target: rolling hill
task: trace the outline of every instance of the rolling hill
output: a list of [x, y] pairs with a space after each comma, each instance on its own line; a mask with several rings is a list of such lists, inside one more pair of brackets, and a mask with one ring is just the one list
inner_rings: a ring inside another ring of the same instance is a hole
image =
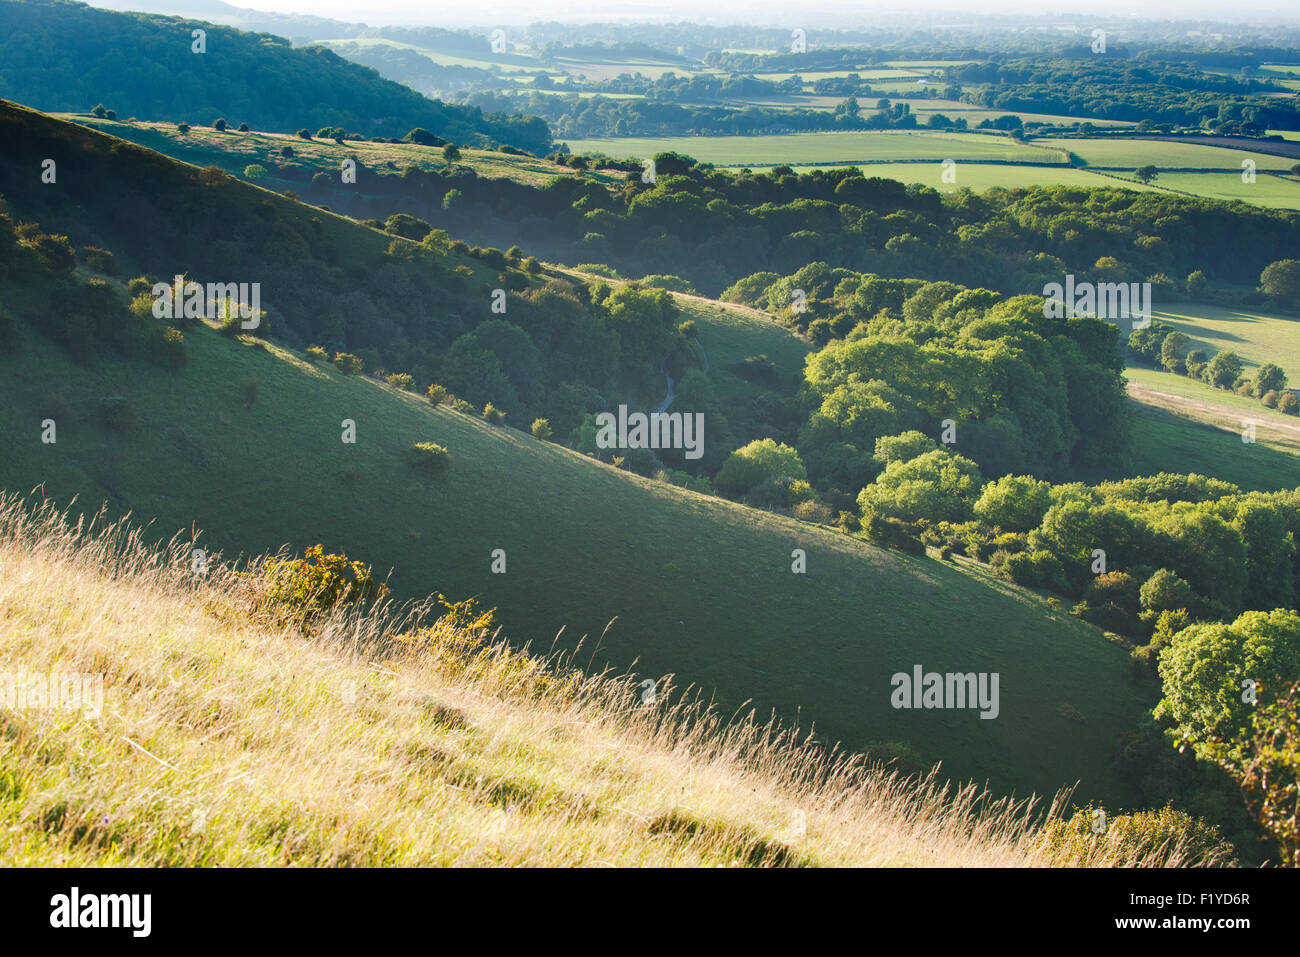
[[[0, 0], [0, 96], [44, 110], [85, 110], [100, 102], [124, 117], [206, 123], [223, 116], [233, 125], [245, 122], [258, 129], [283, 132], [335, 126], [364, 137], [398, 137], [419, 126], [447, 139], [482, 146], [504, 142], [531, 151], [544, 150], [551, 140], [546, 123], [537, 117], [484, 115], [481, 110], [432, 100], [321, 47], [294, 48], [283, 37], [242, 31], [197, 20], [101, 10], [67, 0]], [[205, 31], [202, 50], [196, 49], [193, 30]]]
[[[956, 776], [978, 778], [1023, 795], [1082, 780], [1082, 795], [1123, 804], [1129, 797], [1109, 766], [1116, 741], [1150, 704], [1149, 691], [1133, 681], [1126, 652], [1093, 628], [1053, 612], [1034, 594], [968, 574], [950, 565], [882, 550], [842, 533], [655, 482], [367, 379], [311, 363], [291, 349], [228, 338], [200, 323], [182, 326], [189, 361], [175, 370], [103, 349], [76, 357], [33, 330], [67, 306], [21, 246], [0, 290], [17, 321], [0, 369], [4, 392], [0, 486], [25, 493], [40, 484], [46, 495], [148, 520], [158, 537], [197, 527], [203, 546], [228, 557], [319, 542], [387, 569], [399, 596], [476, 596], [497, 609], [512, 641], [580, 650], [579, 660], [660, 677], [713, 694], [725, 712], [748, 707], [775, 714], [856, 750], [878, 742], [906, 742]], [[0, 179], [16, 220], [81, 203], [83, 220], [122, 263], [165, 262], [168, 250], [215, 242], [270, 194], [246, 183], [224, 182], [212, 215], [162, 218], [144, 232], [117, 199], [146, 182], [179, 191], [199, 171], [94, 132], [21, 110], [3, 118], [28, 132], [23, 151], [6, 154]], [[1001, 682], [1000, 716], [984, 721], [973, 711], [897, 710], [890, 704], [891, 676], [919, 665], [928, 671], [997, 672]], [[362, 276], [382, 267], [390, 237], [276, 196], [279, 221], [319, 220], [321, 232]], [[443, 477], [424, 478], [404, 458], [415, 441], [434, 441], [449, 449], [451, 465]], [[22, 190], [49, 144], [95, 162], [63, 166], [58, 183]], [[728, 341], [736, 319], [725, 317], [702, 326], [700, 344], [718, 357], [749, 351]], [[57, 442], [41, 441], [44, 420], [58, 422]], [[793, 550], [806, 552], [807, 573], [792, 572]], [[342, 442], [344, 419], [356, 424], [356, 443]], [[449, 272], [435, 261], [428, 267], [435, 287]], [[493, 571], [496, 550], [504, 552], [505, 572]], [[94, 168], [93, 184], [72, 172]]]

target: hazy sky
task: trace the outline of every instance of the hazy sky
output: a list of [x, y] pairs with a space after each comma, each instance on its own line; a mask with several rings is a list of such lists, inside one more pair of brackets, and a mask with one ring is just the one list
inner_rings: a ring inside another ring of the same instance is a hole
[[447, 25], [535, 22], [545, 20], [584, 22], [615, 20], [687, 20], [707, 22], [795, 25], [807, 21], [816, 25], [868, 24], [883, 11], [935, 15], [937, 22], [955, 22], [985, 13], [1066, 13], [1083, 20], [1100, 16], [1151, 19], [1187, 19], [1256, 22], [1285, 20], [1300, 21], [1300, 5], [1294, 0], [1260, 0], [1244, 4], [1205, 0], [1085, 0], [837, 0], [812, 0], [808, 3], [783, 0], [630, 0], [619, 2], [584, 3], [571, 0], [537, 0], [525, 4], [516, 0], [476, 0], [470, 4], [440, 0], [281, 0], [225, 0], [236, 6], [316, 15], [372, 24], [395, 22]]

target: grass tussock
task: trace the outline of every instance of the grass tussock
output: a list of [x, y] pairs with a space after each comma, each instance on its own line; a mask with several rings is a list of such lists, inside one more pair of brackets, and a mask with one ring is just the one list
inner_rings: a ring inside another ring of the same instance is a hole
[[1095, 866], [1179, 865], [1193, 860], [1194, 848], [1179, 838], [1144, 843], [1045, 839], [1042, 826], [1063, 819], [1064, 794], [1045, 809], [929, 778], [909, 778], [753, 718], [725, 719], [662, 679], [651, 703], [642, 703], [640, 675], [582, 674], [569, 659], [535, 657], [498, 642], [487, 618], [462, 602], [397, 607], [384, 599], [315, 616], [309, 626], [269, 604], [267, 576], [210, 557], [198, 574], [190, 540], [150, 547], [139, 529], [0, 494], [0, 674], [89, 674], [103, 677], [103, 703], [98, 715], [54, 707], [0, 707], [0, 864], [15, 865], [279, 866], [489, 865], [568, 866], [1037, 866], [1077, 862]]

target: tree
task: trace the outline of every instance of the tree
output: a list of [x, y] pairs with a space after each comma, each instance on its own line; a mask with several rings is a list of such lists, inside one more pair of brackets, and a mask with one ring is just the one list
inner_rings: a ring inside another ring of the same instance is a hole
[[1141, 586], [1139, 594], [1140, 604], [1143, 611], [1149, 613], [1154, 617], [1165, 611], [1174, 611], [1193, 607], [1194, 595], [1189, 584], [1169, 569], [1163, 568], [1158, 570]]
[[875, 443], [875, 459], [884, 465], [893, 462], [905, 462], [940, 448], [935, 441], [921, 432], [913, 430], [896, 435], [880, 437]]
[[431, 225], [427, 222], [404, 213], [397, 213], [392, 215], [385, 221], [384, 230], [391, 234], [415, 241], [421, 241], [432, 229]]
[[176, 124], [176, 129], [179, 134], [184, 135], [188, 134], [190, 131], [190, 126], [183, 122]]
[[1153, 165], [1146, 165], [1135, 170], [1135, 177], [1140, 183], [1147, 184], [1152, 182], [1158, 178], [1158, 169]]
[[1162, 654], [1158, 668], [1163, 684], [1163, 696], [1155, 711], [1156, 718], [1171, 717], [1181, 733], [1197, 753], [1206, 757], [1214, 741], [1243, 742], [1250, 733], [1253, 707], [1249, 690], [1272, 692], [1300, 679], [1300, 615], [1288, 609], [1277, 609], [1271, 612], [1247, 611], [1231, 623], [1197, 624], [1180, 631]]
[[714, 479], [715, 486], [725, 495], [739, 497], [748, 493], [761, 483], [771, 480], [783, 480], [794, 481], [807, 479], [806, 469], [796, 450], [770, 438], [753, 441], [731, 453]]
[[1174, 331], [1165, 336], [1161, 346], [1161, 363], [1167, 371], [1179, 374], [1184, 374], [1186, 367], [1184, 356], [1187, 346], [1190, 342], [1189, 337], [1180, 332]]
[[1204, 297], [1208, 290], [1208, 281], [1203, 271], [1199, 270], [1195, 270], [1187, 276], [1186, 285], [1186, 292], [1189, 298], [1196, 299], [1200, 299]]
[[264, 179], [268, 172], [266, 168], [260, 164], [250, 164], [244, 168], [243, 174], [245, 178], [254, 181]]
[[1261, 289], [1269, 296], [1289, 306], [1300, 305], [1300, 260], [1290, 259], [1276, 261], [1265, 268], [1261, 274]]
[[304, 140], [312, 140], [312, 135], [309, 130], [305, 128], [301, 128], [296, 133], [297, 137]]
[[241, 122], [238, 127], [238, 132], [245, 133], [250, 132], [250, 128], [246, 122]]
[[1270, 391], [1280, 392], [1287, 387], [1288, 378], [1285, 372], [1274, 363], [1269, 362], [1264, 364], [1258, 369], [1254, 383], [1254, 393], [1258, 398]]
[[1241, 358], [1231, 351], [1218, 352], [1210, 362], [1206, 372], [1206, 381], [1217, 387], [1226, 389], [1231, 388], [1241, 373], [1242, 365]]
[[443, 157], [448, 162], [455, 162], [461, 158], [461, 152], [455, 144], [449, 143], [443, 147]]
[[534, 437], [540, 440], [547, 440], [553, 435], [552, 430], [548, 419], [544, 418], [536, 418], [531, 426], [531, 432]]
[[1038, 526], [1051, 505], [1050, 484], [1027, 476], [1007, 475], [987, 484], [974, 506], [974, 515], [985, 522], [1011, 532], [1026, 532]]
[[961, 522], [969, 519], [973, 511], [973, 503], [983, 483], [977, 464], [968, 459], [937, 449], [905, 462], [892, 461], [872, 484], [862, 490], [857, 500], [864, 517], [876, 516], [914, 523], [919, 520]]
[[1300, 866], [1300, 683], [1293, 683], [1255, 711], [1250, 734], [1241, 742], [1212, 743], [1206, 749], [1212, 758], [1238, 781], [1254, 820], [1278, 843], [1282, 864], [1292, 867]]
[[101, 103], [93, 108], [91, 112], [93, 116], [101, 119], [106, 118], [107, 111], [105, 106]]
[[219, 132], [225, 132], [228, 128], [228, 122], [223, 118], [218, 118], [213, 123], [213, 128]]

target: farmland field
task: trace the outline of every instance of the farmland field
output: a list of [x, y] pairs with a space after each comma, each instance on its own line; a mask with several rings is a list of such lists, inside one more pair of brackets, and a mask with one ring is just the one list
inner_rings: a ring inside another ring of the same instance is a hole
[[1253, 159], [1260, 170], [1288, 170], [1296, 161], [1285, 156], [1199, 144], [1122, 138], [1071, 139], [1067, 138], [1043, 138], [1033, 140], [1034, 145], [1069, 150], [1090, 166], [1120, 169], [1131, 169], [1150, 164], [1162, 169], [1241, 170], [1242, 159]]
[[1200, 303], [1185, 303], [1171, 309], [1153, 311], [1153, 318], [1172, 324], [1194, 341], [1190, 348], [1201, 348], [1209, 355], [1225, 350], [1237, 353], [1250, 368], [1271, 361], [1281, 366], [1291, 377], [1293, 386], [1300, 387], [1300, 318]]
[[[965, 187], [980, 191], [995, 187], [1013, 189], [1033, 186], [1112, 187], [1132, 188], [1141, 191], [1154, 189], [1135, 182], [1125, 183], [1084, 170], [1062, 166], [1058, 167], [981, 163], [963, 163], [958, 161], [955, 168], [956, 183], [944, 183], [941, 178], [943, 168], [940, 162], [863, 164], [861, 168], [866, 176], [890, 178], [906, 183], [914, 183], [934, 187], [942, 192], [953, 191]], [[794, 166], [797, 172], [808, 172], [819, 167], [811, 166]]]
[[875, 161], [963, 159], [1008, 162], [1064, 163], [1063, 153], [1050, 148], [1020, 145], [1005, 137], [968, 133], [874, 131], [807, 133], [785, 135], [672, 137], [654, 138], [645, 137], [576, 139], [567, 142], [574, 153], [597, 152], [619, 157], [647, 157], [662, 151], [676, 151], [719, 166], [755, 166], [788, 163], [847, 165]]
[[[1249, 490], [1293, 489], [1300, 480], [1300, 419], [1268, 409], [1255, 399], [1244, 397], [1181, 376], [1137, 366], [1125, 370], [1136, 413], [1133, 425], [1133, 459], [1127, 474], [1153, 474], [1163, 471], [1200, 473], [1224, 479]], [[1243, 422], [1255, 423], [1255, 443], [1242, 442]]]
[[[1258, 173], [1253, 183], [1243, 182], [1240, 172], [1161, 172], [1152, 185], [1225, 201], [1240, 201], [1271, 208], [1300, 209], [1300, 180], [1268, 173]], [[1121, 171], [1114, 174], [1137, 184], [1131, 172]]]

